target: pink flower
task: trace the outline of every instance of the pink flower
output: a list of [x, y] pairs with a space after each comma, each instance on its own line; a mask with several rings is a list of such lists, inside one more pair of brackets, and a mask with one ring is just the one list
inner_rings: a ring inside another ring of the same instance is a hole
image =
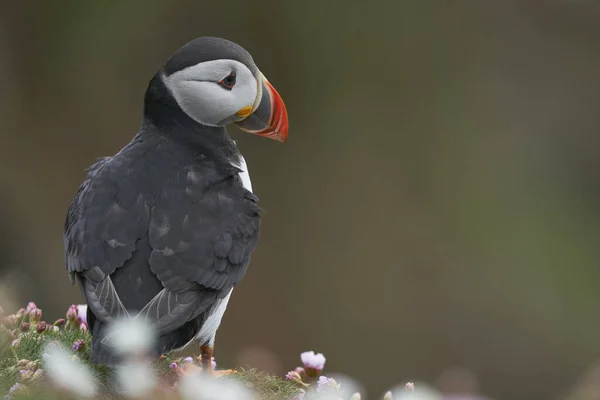
[[79, 320], [87, 325], [87, 305], [85, 304], [80, 304], [76, 306], [77, 308], [78, 313], [77, 316], [78, 320]]
[[317, 377], [323, 369], [326, 361], [326, 359], [323, 354], [319, 353], [315, 354], [314, 350], [301, 353], [301, 359], [308, 376]]
[[409, 382], [405, 384], [405, 390], [410, 391], [411, 391], [411, 392], [415, 390], [415, 386], [413, 382]]
[[85, 344], [84, 340], [78, 339], [80, 340], [76, 340], [72, 345], [72, 349], [76, 351], [81, 351], [84, 349], [85, 345]]
[[37, 307], [35, 303], [33, 302], [29, 302], [27, 306], [26, 311], [27, 311], [31, 312], [32, 310], [37, 309]]

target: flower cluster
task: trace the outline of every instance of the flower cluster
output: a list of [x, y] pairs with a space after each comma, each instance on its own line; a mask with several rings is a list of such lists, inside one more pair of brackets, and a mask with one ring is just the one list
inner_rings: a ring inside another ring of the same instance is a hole
[[[300, 358], [302, 362], [302, 366], [297, 367], [286, 374], [284, 379], [297, 383], [300, 388], [300, 393], [291, 400], [361, 400], [361, 395], [359, 391], [356, 391], [352, 381], [345, 379], [346, 382], [339, 382], [334, 378], [321, 375], [325, 367], [326, 359], [323, 354], [310, 351], [301, 353]], [[403, 392], [413, 392], [415, 387], [413, 383], [410, 382], [405, 385]], [[385, 400], [393, 400], [394, 396], [391, 391], [386, 393], [383, 398]]]
[[83, 304], [77, 305], [71, 305], [68, 309], [66, 315], [66, 326], [69, 328], [76, 328], [81, 330], [85, 333], [88, 329], [87, 320], [87, 305]]
[[[300, 387], [300, 393], [295, 396], [293, 400], [303, 400], [316, 399], [349, 400], [341, 390], [341, 386], [335, 379], [321, 375], [326, 363], [326, 359], [323, 354], [312, 351], [302, 352], [300, 356], [302, 364], [286, 374], [284, 379], [297, 383]], [[354, 393], [350, 396], [350, 400], [360, 400], [360, 393]]]
[[[12, 315], [6, 315], [0, 307], [0, 341], [4, 342], [8, 351], [0, 361], [13, 378], [4, 384], [4, 393], [0, 393], [0, 399], [9, 400], [34, 395], [42, 386], [38, 384], [44, 379], [53, 387], [79, 398], [97, 398], [106, 383], [126, 398], [157, 398], [190, 400], [201, 398], [248, 400], [262, 398], [256, 396], [255, 389], [263, 384], [257, 377], [256, 372], [242, 370], [234, 379], [225, 378], [232, 370], [216, 370], [216, 361], [212, 359], [213, 374], [203, 374], [201, 357], [174, 358], [166, 354], [157, 359], [150, 354], [155, 338], [151, 327], [134, 318], [117, 321], [109, 327], [111, 339], [108, 343], [119, 356], [120, 361], [108, 378], [101, 368], [89, 362], [91, 339], [86, 317], [87, 305], [71, 305], [67, 310], [64, 317], [50, 323], [44, 321], [42, 311], [32, 302]], [[326, 360], [324, 354], [308, 351], [300, 354], [301, 365], [285, 374], [285, 382], [279, 378], [272, 388], [264, 391], [269, 399], [273, 399], [274, 389], [287, 393], [281, 400], [361, 400], [361, 388], [357, 383], [340, 375], [323, 376]], [[416, 389], [414, 384], [409, 383], [385, 394], [384, 400], [402, 399], [413, 392], [416, 396], [423, 386]], [[162, 375], [156, 375], [160, 369], [167, 371]]]
[[[86, 305], [72, 305], [64, 317], [50, 323], [43, 320], [43, 311], [33, 302], [29, 302], [26, 307], [19, 310], [13, 314], [5, 315], [4, 310], [0, 308], [0, 335], [9, 340], [14, 354], [18, 354], [23, 342], [46, 342], [60, 334], [61, 330], [77, 331], [83, 333], [87, 332], [87, 325], [85, 317]], [[47, 371], [43, 368], [44, 354], [38, 360], [21, 359], [10, 369], [15, 371], [15, 383], [4, 397], [5, 400], [10, 399], [21, 393], [27, 393], [31, 384], [40, 380], [45, 376]], [[84, 339], [76, 339], [72, 345], [73, 350], [80, 351], [84, 350], [85, 343]], [[80, 311], [84, 314], [83, 318], [79, 315]]]
[[[150, 354], [155, 339], [152, 327], [136, 319], [119, 320], [109, 326], [111, 340], [107, 342], [119, 356], [120, 363], [115, 365], [110, 376], [105, 374], [102, 366], [97, 366], [89, 362], [91, 339], [86, 317], [87, 305], [70, 305], [63, 317], [50, 324], [42, 320], [43, 313], [32, 301], [28, 306], [7, 317], [0, 308], [0, 341], [11, 344], [7, 347], [10, 354], [3, 354], [0, 363], [11, 363], [14, 356], [25, 355], [29, 358], [38, 351], [31, 360], [22, 359], [8, 369], [14, 372], [14, 381], [8, 382], [12, 387], [5, 387], [5, 393], [0, 393], [0, 399], [7, 400], [21, 398], [21, 394], [35, 394], [42, 386], [30, 384], [43, 378], [55, 388], [80, 398], [96, 397], [105, 384], [109, 384], [112, 389], [129, 398], [147, 398], [162, 394], [171, 399], [178, 395], [184, 399], [211, 397], [215, 393], [232, 393], [236, 399], [254, 398], [249, 388], [239, 382], [233, 384], [227, 378], [216, 384], [206, 381], [210, 375], [200, 374], [202, 362], [200, 357], [173, 358], [163, 354], [158, 360]], [[161, 376], [156, 375], [161, 368], [161, 364], [171, 372]], [[228, 371], [215, 371], [214, 376], [227, 375]], [[212, 369], [216, 370], [216, 361], [212, 358]], [[100, 382], [99, 378], [105, 378], [106, 382]]]

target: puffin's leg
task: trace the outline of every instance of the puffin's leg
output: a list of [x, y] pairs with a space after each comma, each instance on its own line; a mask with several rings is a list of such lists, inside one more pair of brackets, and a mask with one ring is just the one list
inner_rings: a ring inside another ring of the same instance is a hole
[[200, 347], [201, 362], [202, 368], [202, 372], [217, 377], [225, 376], [236, 373], [236, 371], [230, 369], [228, 370], [221, 370], [215, 371], [212, 366], [212, 360], [214, 349], [214, 347], [209, 344], [205, 344]]
[[213, 347], [207, 344], [205, 344], [200, 347], [201, 363], [203, 371], [204, 372], [208, 373], [213, 371], [212, 364], [213, 351], [214, 351]]

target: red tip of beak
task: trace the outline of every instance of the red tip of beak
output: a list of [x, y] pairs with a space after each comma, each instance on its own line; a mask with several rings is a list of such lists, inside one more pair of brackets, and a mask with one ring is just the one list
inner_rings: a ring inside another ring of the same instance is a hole
[[287, 140], [288, 134], [288, 115], [286, 107], [281, 97], [274, 87], [269, 82], [265, 80], [265, 84], [270, 92], [271, 104], [272, 105], [271, 120], [266, 129], [258, 133], [259, 135], [271, 138], [279, 141], [283, 143]]

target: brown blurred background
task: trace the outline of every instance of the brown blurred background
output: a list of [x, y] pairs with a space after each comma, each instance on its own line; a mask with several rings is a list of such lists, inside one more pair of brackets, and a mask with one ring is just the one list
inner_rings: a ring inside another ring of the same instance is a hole
[[248, 363], [280, 373], [297, 365], [300, 351], [314, 349], [327, 355], [327, 371], [341, 371], [361, 381], [373, 397], [387, 387], [409, 380], [422, 380], [444, 387], [449, 370], [463, 367], [475, 376], [481, 391], [495, 399], [564, 399], [600, 355], [600, 134], [600, 2], [595, 0], [397, 1], [314, 0], [249, 2], [136, 0], [119, 2], [85, 1], [5, 1], [0, 12], [0, 252], [2, 277], [22, 303], [33, 299], [47, 314], [58, 316], [70, 303], [82, 301], [77, 288], [69, 285], [63, 262], [62, 228], [66, 210], [87, 168], [97, 157], [114, 154], [133, 137], [139, 125], [144, 91], [150, 78], [172, 52], [192, 38], [205, 35], [226, 37], [245, 46], [285, 99], [290, 117], [290, 139], [285, 146], [231, 130], [248, 162], [255, 190], [265, 209], [262, 238], [249, 272], [233, 297], [218, 336], [216, 355], [221, 367]]

